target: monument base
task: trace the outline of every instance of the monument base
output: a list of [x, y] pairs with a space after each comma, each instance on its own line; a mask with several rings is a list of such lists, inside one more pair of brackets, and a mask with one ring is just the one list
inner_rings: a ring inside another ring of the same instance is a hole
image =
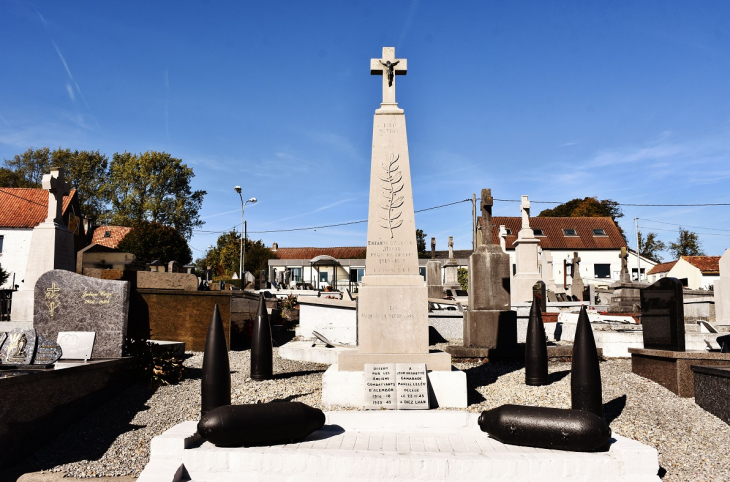
[[519, 344], [510, 349], [506, 350], [505, 349], [478, 347], [470, 347], [455, 345], [451, 345], [445, 348], [445, 351], [455, 358], [485, 358], [491, 361], [498, 360], [507, 360], [511, 359], [518, 360], [524, 360], [525, 351], [524, 344]]
[[[344, 407], [352, 407], [362, 409], [365, 405], [365, 380], [364, 371], [350, 371], [340, 370], [339, 365], [335, 364], [327, 369], [322, 377], [322, 402], [325, 407], [339, 406]], [[449, 366], [449, 371], [431, 371], [430, 366], [427, 375], [429, 383], [429, 396], [432, 408], [442, 407], [453, 408], [467, 408], [467, 396], [466, 373]], [[381, 358], [376, 363], [401, 363], [401, 361], [392, 361]]]
[[631, 354], [632, 368], [633, 373], [653, 381], [661, 385], [681, 397], [695, 397], [695, 387], [692, 366], [730, 366], [730, 353], [699, 351], [675, 351], [652, 349], [629, 348], [628, 350]]
[[197, 435], [197, 421], [183, 422], [152, 439], [149, 462], [137, 482], [170, 482], [184, 480], [203, 482], [294, 481], [298, 482], [408, 480], [465, 482], [479, 480], [496, 480], [513, 482], [587, 480], [601, 482], [660, 481], [657, 449], [614, 433], [608, 452], [581, 453], [506, 445], [480, 431], [477, 424], [479, 414], [458, 411], [396, 412], [390, 410], [370, 412], [326, 412], [325, 426], [301, 441], [274, 446], [226, 448], [214, 446]]
[[348, 350], [339, 354], [338, 363], [340, 371], [363, 372], [365, 363], [378, 364], [405, 363], [413, 364], [416, 363], [425, 363], [429, 371], [451, 371], [451, 356], [447, 353], [434, 350], [428, 353], [363, 353], [356, 350]]

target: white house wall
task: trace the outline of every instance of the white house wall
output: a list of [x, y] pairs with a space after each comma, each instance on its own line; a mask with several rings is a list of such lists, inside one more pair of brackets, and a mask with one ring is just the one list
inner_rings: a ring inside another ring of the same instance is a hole
[[680, 258], [677, 262], [667, 274], [668, 277], [673, 277], [679, 279], [687, 278], [687, 287], [690, 289], [699, 289], [702, 285], [703, 280], [701, 271], [696, 267], [685, 260]]
[[15, 284], [22, 286], [28, 259], [32, 234], [33, 229], [25, 228], [1, 228], [0, 233], [3, 237], [3, 243], [2, 252], [0, 255], [0, 265], [10, 276], [2, 288], [10, 289], [13, 282], [13, 274], [15, 274]]

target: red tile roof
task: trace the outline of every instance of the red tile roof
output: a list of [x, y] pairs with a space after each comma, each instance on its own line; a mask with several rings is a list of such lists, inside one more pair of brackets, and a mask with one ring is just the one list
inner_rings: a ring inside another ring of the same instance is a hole
[[[38, 188], [0, 188], [0, 227], [11, 228], [32, 228], [43, 222], [47, 218], [48, 212], [48, 203], [49, 191]], [[76, 191], [72, 189], [68, 195], [64, 196], [63, 207], [64, 215]]]
[[647, 274], [651, 274], [664, 273], [670, 271], [674, 266], [677, 262], [677, 260], [669, 262], [667, 262], [658, 264], [653, 267], [652, 268]]
[[719, 274], [719, 266], [720, 256], [682, 256], [681, 259], [683, 259], [699, 269], [704, 274]]
[[115, 226], [99, 226], [94, 231], [91, 243], [100, 245], [115, 249], [119, 243], [132, 229], [131, 227]]
[[[544, 236], [536, 236], [540, 241], [540, 246], [544, 249], [619, 249], [627, 246], [616, 225], [610, 217], [530, 217], [530, 226], [533, 230], [542, 229]], [[493, 231], [492, 236], [494, 244], [499, 244], [499, 225], [505, 225], [511, 232], [506, 238], [506, 249], [514, 248], [514, 243], [521, 228], [522, 221], [521, 217], [493, 217]], [[567, 236], [563, 233], [562, 229], [575, 229], [577, 236]], [[607, 235], [595, 236], [592, 229], [603, 229]]]
[[331, 256], [336, 259], [350, 259], [363, 258], [366, 247], [332, 247], [326, 248], [312, 247], [290, 248], [279, 248], [275, 253], [279, 259], [284, 260], [300, 259], [311, 260], [317, 256], [324, 255]]

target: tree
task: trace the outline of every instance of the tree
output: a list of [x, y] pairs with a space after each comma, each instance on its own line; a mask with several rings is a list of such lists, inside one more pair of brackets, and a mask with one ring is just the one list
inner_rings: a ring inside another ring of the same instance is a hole
[[9, 277], [9, 273], [5, 270], [3, 269], [1, 265], [0, 266], [0, 285], [2, 285], [6, 282]]
[[38, 149], [31, 148], [19, 155], [15, 155], [13, 159], [5, 159], [5, 167], [14, 172], [28, 185], [24, 186], [16, 186], [19, 187], [41, 187], [42, 176], [50, 171], [51, 161], [50, 149], [46, 147]]
[[176, 158], [165, 152], [149, 151], [139, 155], [124, 152], [114, 154], [109, 169], [108, 190], [112, 213], [109, 220], [111, 224], [130, 226], [141, 221], [150, 221], [173, 227], [187, 239], [191, 237], [193, 228], [203, 225], [198, 214], [206, 191], [200, 190], [193, 192], [190, 186], [191, 179], [194, 177], [193, 170]]
[[0, 167], [0, 187], [11, 188], [22, 188], [33, 187], [17, 172], [10, 169], [4, 167]]
[[705, 254], [701, 248], [701, 244], [696, 233], [685, 230], [680, 227], [679, 230], [679, 235], [676, 242], [669, 243], [669, 251], [675, 259], [679, 259], [682, 256], [704, 256]]
[[645, 240], [640, 230], [638, 236], [639, 251], [640, 255], [656, 261], [662, 261], [663, 257], [659, 255], [659, 251], [665, 251], [667, 248], [665, 243], [657, 239], [657, 234], [653, 232], [648, 233]]
[[[211, 266], [216, 276], [223, 276], [230, 277], [235, 271], [241, 278], [241, 272], [239, 274], [241, 249], [240, 240], [240, 233], [233, 230], [219, 236], [215, 247], [206, 252], [206, 256], [196, 261], [199, 267]], [[268, 269], [268, 259], [276, 259], [275, 253], [265, 246], [262, 240], [246, 239], [245, 245], [246, 249], [245, 253], [244, 270], [253, 273], [256, 277], [260, 271]]]
[[429, 257], [426, 251], [426, 238], [427, 234], [422, 231], [421, 229], [417, 229], [416, 232], [417, 252], [419, 258], [427, 258]]
[[140, 263], [147, 263], [157, 260], [165, 264], [174, 260], [184, 265], [190, 263], [192, 255], [185, 238], [174, 228], [153, 222], [142, 221], [134, 225], [132, 230], [127, 234], [117, 246], [121, 251], [133, 253]]
[[468, 269], [463, 267], [459, 267], [457, 271], [457, 278], [462, 290], [468, 291]]
[[599, 201], [596, 197], [587, 197], [582, 199], [576, 198], [550, 209], [546, 209], [539, 213], [538, 217], [611, 217], [622, 236], [627, 239], [622, 229], [618, 224], [617, 219], [623, 216], [619, 203], [609, 199]]
[[63, 168], [68, 180], [73, 188], [77, 190], [77, 194], [82, 213], [89, 218], [96, 220], [105, 219], [107, 191], [110, 187], [106, 184], [108, 173], [108, 158], [98, 151], [73, 151], [59, 147], [51, 153], [53, 166]]

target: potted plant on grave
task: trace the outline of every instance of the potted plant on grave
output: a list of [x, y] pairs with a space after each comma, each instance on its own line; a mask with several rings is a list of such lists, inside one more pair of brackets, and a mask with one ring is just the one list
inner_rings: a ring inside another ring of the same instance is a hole
[[298, 321], [299, 317], [299, 306], [297, 296], [290, 294], [286, 298], [281, 301], [282, 314], [281, 314], [283, 318], [291, 322]]

